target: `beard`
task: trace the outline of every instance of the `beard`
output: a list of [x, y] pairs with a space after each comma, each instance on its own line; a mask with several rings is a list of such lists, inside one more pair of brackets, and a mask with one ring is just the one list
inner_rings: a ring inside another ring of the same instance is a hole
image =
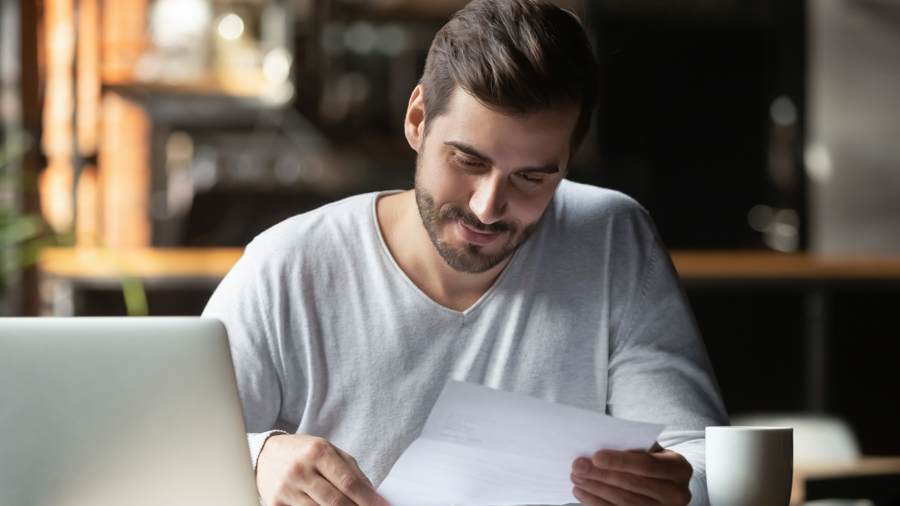
[[[415, 194], [419, 213], [428, 236], [439, 254], [449, 267], [458, 272], [470, 274], [481, 274], [497, 266], [516, 251], [535, 231], [541, 219], [522, 227], [512, 222], [499, 221], [491, 224], [484, 224], [472, 213], [453, 206], [446, 206], [442, 209], [438, 209], [433, 197], [428, 193], [420, 183], [417, 158], [417, 170], [415, 180]], [[440, 240], [437, 234], [443, 224], [448, 221], [456, 221], [483, 233], [508, 233], [509, 237], [500, 250], [493, 253], [483, 253], [483, 246], [467, 243], [461, 247], [456, 247], [445, 241]]]

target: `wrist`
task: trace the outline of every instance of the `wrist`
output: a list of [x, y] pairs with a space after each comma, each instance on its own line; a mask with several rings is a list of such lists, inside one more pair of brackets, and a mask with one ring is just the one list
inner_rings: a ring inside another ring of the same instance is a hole
[[267, 443], [273, 436], [287, 435], [287, 432], [279, 430], [273, 430], [262, 433], [247, 436], [250, 442], [250, 450], [253, 468], [255, 474], [257, 469], [259, 458]]

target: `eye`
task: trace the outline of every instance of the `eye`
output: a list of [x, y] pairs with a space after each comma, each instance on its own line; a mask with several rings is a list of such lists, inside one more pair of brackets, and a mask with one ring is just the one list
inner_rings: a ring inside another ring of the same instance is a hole
[[536, 185], [541, 185], [545, 180], [541, 177], [535, 177], [527, 173], [519, 173], [519, 177], [525, 181], [531, 184]]
[[481, 162], [476, 161], [467, 159], [457, 154], [455, 154], [453, 158], [456, 163], [463, 166], [468, 167], [473, 167], [471, 168], [479, 167], [483, 165]]

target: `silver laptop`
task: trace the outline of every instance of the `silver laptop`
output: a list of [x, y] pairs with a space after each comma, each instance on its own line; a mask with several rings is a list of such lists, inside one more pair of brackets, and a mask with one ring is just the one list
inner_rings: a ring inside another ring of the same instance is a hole
[[216, 320], [195, 318], [0, 318], [0, 506], [141, 506], [182, 505], [251, 506], [259, 504], [243, 424], [233, 366], [223, 325]]

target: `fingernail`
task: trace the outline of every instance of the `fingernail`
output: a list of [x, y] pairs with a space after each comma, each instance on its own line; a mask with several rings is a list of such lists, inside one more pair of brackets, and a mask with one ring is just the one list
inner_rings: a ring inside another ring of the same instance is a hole
[[584, 495], [584, 491], [578, 488], [576, 488], [573, 490], [573, 494], [577, 499], [581, 499]]
[[586, 479], [576, 476], [574, 477], [573, 478], [573, 482], [577, 484], [584, 484]]
[[598, 452], [593, 456], [592, 461], [596, 466], [601, 467], [607, 465], [608, 461], [608, 457], [603, 453]]
[[583, 459], [577, 459], [574, 464], [574, 470], [576, 473], [583, 474], [587, 472], [589, 467], [587, 462]]

